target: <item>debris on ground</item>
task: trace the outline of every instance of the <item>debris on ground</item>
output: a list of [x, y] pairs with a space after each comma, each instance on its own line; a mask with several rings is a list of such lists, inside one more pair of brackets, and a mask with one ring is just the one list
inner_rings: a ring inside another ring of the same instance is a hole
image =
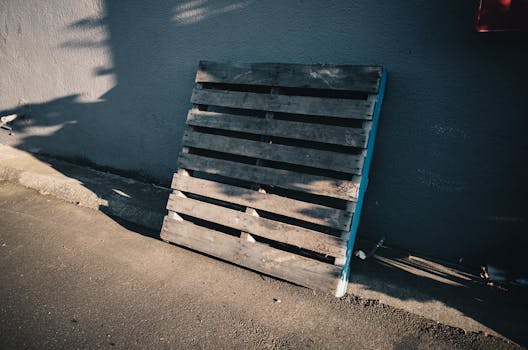
[[12, 127], [8, 126], [7, 124], [15, 120], [18, 116], [17, 114], [12, 114], [6, 116], [0, 117], [0, 128], [7, 130], [11, 133], [8, 134], [12, 135]]
[[485, 281], [486, 285], [490, 286], [502, 291], [509, 291], [504, 285], [510, 285], [518, 287], [524, 287], [528, 286], [528, 277], [522, 277], [508, 276], [507, 272], [489, 264], [481, 267], [480, 277]]
[[362, 260], [364, 260], [368, 257], [367, 256], [362, 250], [358, 250], [355, 252], [355, 256]]
[[369, 258], [373, 256], [379, 248], [383, 246], [385, 239], [385, 237], [382, 237], [377, 243], [369, 252], [367, 255], [367, 258]]
[[376, 252], [379, 248], [383, 246], [385, 239], [385, 237], [382, 237], [371, 250], [367, 253], [366, 253], [362, 250], [358, 250], [353, 254], [357, 257], [362, 260], [366, 260], [368, 258], [372, 257]]

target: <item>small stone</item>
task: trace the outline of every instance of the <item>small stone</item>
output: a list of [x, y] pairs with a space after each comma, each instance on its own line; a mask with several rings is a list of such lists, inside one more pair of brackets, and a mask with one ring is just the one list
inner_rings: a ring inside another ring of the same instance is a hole
[[281, 299], [277, 298], [274, 298], [273, 301], [277, 303], [281, 303]]

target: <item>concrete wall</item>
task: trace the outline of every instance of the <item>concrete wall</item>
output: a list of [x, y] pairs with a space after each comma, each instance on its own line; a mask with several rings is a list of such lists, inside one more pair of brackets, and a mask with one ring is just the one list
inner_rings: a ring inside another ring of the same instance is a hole
[[448, 258], [501, 259], [515, 265], [520, 249], [514, 248], [527, 244], [527, 136], [527, 75], [528, 41], [526, 36], [511, 34], [477, 34], [473, 28], [475, 1], [402, 1], [214, 0], [170, 1], [53, 0], [34, 2], [3, 0], [0, 4], [0, 112], [22, 111], [27, 117], [17, 122], [17, 134], [1, 140], [27, 150], [91, 161], [103, 166], [133, 171], [168, 183], [175, 165], [197, 63], [200, 59], [313, 63], [382, 64], [389, 70], [388, 88], [383, 107], [378, 141], [360, 234], [374, 239], [385, 235], [389, 243]]

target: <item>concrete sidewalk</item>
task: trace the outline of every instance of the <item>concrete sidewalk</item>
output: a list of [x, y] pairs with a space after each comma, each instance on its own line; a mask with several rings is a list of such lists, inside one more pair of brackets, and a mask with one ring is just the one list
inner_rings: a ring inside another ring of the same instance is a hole
[[165, 215], [165, 206], [170, 192], [169, 189], [141, 182], [113, 174], [79, 166], [66, 162], [43, 156], [37, 156], [0, 144], [0, 179], [15, 182], [44, 194], [48, 194], [74, 204], [102, 211], [107, 214], [153, 230], [159, 230]]
[[[405, 252], [382, 247], [377, 255], [367, 261], [353, 260], [348, 291], [350, 298], [358, 297], [371, 303], [390, 305], [444, 324], [457, 327], [471, 332], [486, 332], [504, 337], [526, 345], [528, 338], [524, 331], [528, 326], [523, 310], [528, 309], [528, 304], [522, 290], [502, 291], [485, 286], [477, 275], [478, 271], [466, 271], [436, 263], [424, 257], [412, 256]], [[128, 227], [126, 223], [131, 222], [140, 226], [132, 227], [135, 232], [157, 237], [165, 211], [164, 207], [169, 193], [168, 189], [44, 157], [37, 157], [13, 148], [0, 145], [0, 180], [7, 180], [80, 206], [99, 210]], [[368, 250], [368, 243], [358, 242], [360, 247]], [[170, 247], [179, 251], [183, 248]]]

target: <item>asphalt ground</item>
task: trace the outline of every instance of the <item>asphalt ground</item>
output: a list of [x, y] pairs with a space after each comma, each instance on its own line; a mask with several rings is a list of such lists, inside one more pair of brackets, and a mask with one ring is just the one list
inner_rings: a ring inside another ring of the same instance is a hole
[[501, 338], [448, 326], [378, 302], [350, 296], [338, 299], [327, 293], [317, 292], [247, 270], [161, 241], [146, 234], [138, 234], [100, 212], [67, 203], [11, 183], [0, 181], [0, 349], [74, 349], [115, 348], [168, 349], [185, 348], [246, 349], [250, 348], [273, 349], [517, 349], [517, 345]]

